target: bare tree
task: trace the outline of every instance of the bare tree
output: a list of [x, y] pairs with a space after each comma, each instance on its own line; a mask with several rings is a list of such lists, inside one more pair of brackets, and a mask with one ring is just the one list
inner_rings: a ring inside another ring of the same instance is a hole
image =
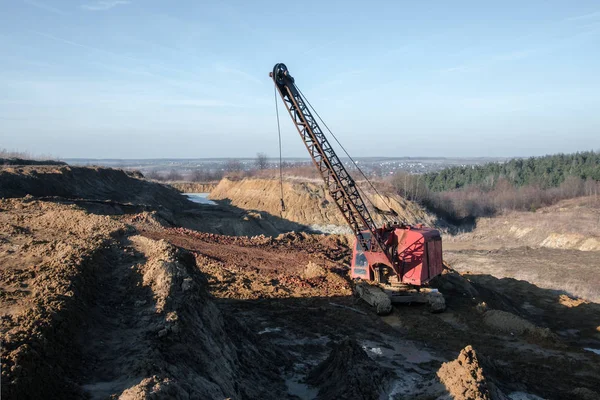
[[208, 175], [206, 171], [202, 168], [198, 168], [198, 169], [193, 170], [190, 176], [190, 180], [194, 182], [203, 182], [209, 180], [207, 175]]
[[243, 165], [239, 160], [235, 159], [231, 159], [227, 160], [224, 166], [224, 170], [227, 172], [238, 172], [243, 170]]
[[146, 179], [155, 180], [159, 181], [163, 179], [163, 177], [159, 174], [157, 170], [152, 170], [145, 174]]
[[584, 182], [581, 178], [574, 176], [568, 176], [559, 187], [559, 189], [563, 198], [572, 198], [577, 196], [581, 196], [584, 192]]
[[166, 180], [171, 181], [179, 181], [183, 180], [183, 176], [177, 170], [173, 169], [172, 168], [168, 174], [167, 173]]
[[268, 168], [268, 159], [266, 154], [261, 152], [257, 153], [255, 162], [256, 166], [259, 170], [263, 170]]

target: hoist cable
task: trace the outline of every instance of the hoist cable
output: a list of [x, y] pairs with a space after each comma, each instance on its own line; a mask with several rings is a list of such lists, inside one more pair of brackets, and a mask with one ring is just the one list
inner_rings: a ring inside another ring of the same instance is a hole
[[[354, 166], [360, 173], [367, 182], [379, 197], [388, 209], [399, 217], [400, 217], [390, 206], [385, 200], [383, 196], [379, 192], [367, 177], [355, 161], [349, 154], [344, 147], [340, 142], [335, 135], [323, 120], [315, 109], [298, 87], [294, 85], [296, 89], [300, 94], [308, 105], [323, 124], [327, 130], [331, 135], [350, 160]], [[367, 199], [372, 206], [376, 211], [378, 210], [363, 190], [363, 194]], [[389, 222], [389, 220], [385, 214], [380, 213], [384, 218], [385, 220]]]
[[278, 133], [279, 147], [279, 164], [280, 186], [280, 193], [281, 213], [285, 212], [285, 205], [283, 195], [283, 173], [282, 171], [283, 167], [282, 162], [282, 145], [281, 136], [280, 121], [278, 109], [277, 92], [277, 88], [274, 84], [274, 95], [276, 112], [277, 122]]

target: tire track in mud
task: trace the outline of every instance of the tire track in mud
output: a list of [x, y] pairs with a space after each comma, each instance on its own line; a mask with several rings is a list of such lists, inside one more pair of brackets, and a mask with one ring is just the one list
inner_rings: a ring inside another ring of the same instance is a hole
[[107, 398], [112, 394], [119, 393], [141, 381], [147, 372], [144, 364], [152, 348], [150, 342], [152, 321], [156, 318], [155, 313], [156, 308], [151, 289], [142, 285], [142, 277], [137, 267], [147, 261], [146, 255], [124, 240], [119, 247], [113, 248], [107, 258], [105, 267], [98, 271], [94, 304], [88, 312], [88, 322], [81, 339], [81, 347], [83, 351], [83, 389], [87, 391], [92, 398]]

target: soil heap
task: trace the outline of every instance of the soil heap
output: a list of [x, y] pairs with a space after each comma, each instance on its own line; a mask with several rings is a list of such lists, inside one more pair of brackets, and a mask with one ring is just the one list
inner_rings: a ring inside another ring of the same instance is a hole
[[318, 399], [340, 399], [344, 398], [362, 400], [374, 400], [379, 399], [381, 394], [384, 390], [386, 384], [393, 376], [392, 372], [382, 367], [376, 362], [371, 359], [354, 339], [346, 338], [340, 342], [335, 344], [329, 356], [312, 370], [307, 377], [307, 382], [319, 388]]
[[[275, 179], [250, 179], [234, 180], [223, 178], [211, 192], [209, 198], [213, 200], [224, 200], [237, 207], [250, 210], [260, 210], [301, 224], [322, 226], [333, 225], [346, 227], [347, 223], [330, 196], [326, 193], [322, 183], [318, 181], [301, 181], [285, 180], [283, 184], [285, 211], [281, 212], [280, 195], [280, 181]], [[415, 203], [406, 200], [398, 196], [393, 196], [385, 194], [382, 199], [378, 196], [369, 195], [375, 206], [382, 210], [386, 210], [390, 208], [398, 214], [398, 218], [410, 224], [422, 223], [429, 226], [435, 226], [438, 220]], [[382, 215], [374, 211], [371, 206], [371, 214], [377, 224], [381, 224], [386, 221]]]
[[131, 399], [156, 398], [281, 398], [286, 392], [278, 371], [284, 359], [234, 319], [221, 313], [206, 290], [207, 280], [197, 267], [192, 255], [165, 242], [142, 237], [112, 217], [91, 215], [77, 206], [30, 200], [11, 199], [0, 201], [0, 254], [2, 293], [0, 304], [2, 311], [2, 395], [7, 398], [105, 398], [116, 395]]
[[484, 372], [484, 366], [490, 367], [490, 362], [484, 359], [480, 359], [474, 349], [469, 345], [461, 351], [456, 360], [450, 362], [444, 363], [437, 373], [438, 377], [455, 400], [506, 400], [508, 399], [496, 386], [491, 380], [487, 372]]

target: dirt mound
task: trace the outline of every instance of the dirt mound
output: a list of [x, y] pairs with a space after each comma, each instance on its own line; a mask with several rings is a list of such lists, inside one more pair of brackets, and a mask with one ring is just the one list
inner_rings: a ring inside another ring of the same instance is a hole
[[2, 349], [2, 395], [8, 398], [68, 398], [81, 395], [81, 390], [72, 378], [80, 365], [81, 351], [72, 345], [78, 330], [85, 322], [85, 305], [89, 298], [89, 291], [95, 269], [101, 260], [101, 252], [125, 227], [107, 217], [90, 215], [76, 207], [35, 201], [24, 202], [15, 199], [0, 201], [0, 305], [2, 317], [1, 333]]
[[[252, 179], [232, 180], [224, 178], [211, 192], [209, 199], [227, 201], [234, 206], [246, 209], [260, 210], [293, 221], [303, 224], [324, 226], [324, 225], [347, 226], [346, 221], [329, 195], [325, 193], [323, 185], [312, 182], [284, 181], [284, 193], [285, 211], [281, 212], [279, 181], [274, 179]], [[400, 197], [384, 195], [384, 201], [377, 196], [370, 196], [376, 207], [387, 211], [386, 203], [398, 214], [400, 218], [411, 224], [422, 223], [431, 226], [436, 225], [436, 218], [429, 214], [421, 207]], [[384, 223], [384, 218], [373, 210], [371, 210], [374, 220], [379, 224]]]
[[[49, 166], [25, 166], [23, 167], [6, 167], [0, 171], [0, 198], [6, 197], [10, 198], [32, 196], [50, 201], [76, 204], [93, 214], [123, 216], [127, 223], [133, 223], [137, 226], [145, 226], [147, 221], [152, 227], [167, 226], [181, 226], [195, 230], [232, 235], [245, 235], [249, 236], [264, 234], [275, 236], [283, 232], [309, 230], [306, 226], [261, 212], [249, 211], [227, 205], [201, 205], [192, 202], [171, 186], [145, 180], [139, 173], [107, 168], [93, 167]], [[146, 217], [139, 217], [142, 213], [147, 213]]]
[[574, 396], [573, 398], [584, 400], [596, 400], [600, 397], [600, 393], [591, 390], [586, 388], [576, 388], [570, 393]]
[[500, 332], [504, 333], [520, 335], [527, 334], [544, 338], [548, 338], [552, 336], [550, 330], [541, 328], [522, 318], [512, 313], [500, 310], [486, 310], [483, 316], [483, 320], [486, 325]]
[[198, 267], [207, 275], [213, 296], [224, 298], [253, 299], [270, 298], [347, 296], [351, 294], [351, 288], [344, 269], [340, 268], [339, 261], [348, 261], [349, 251], [344, 237], [292, 233], [284, 234], [274, 238], [265, 236], [245, 237], [235, 237], [203, 233], [178, 228], [159, 231], [147, 231], [142, 234], [154, 239], [165, 239], [174, 244], [193, 252], [196, 257]]
[[0, 201], [0, 252], [2, 395], [7, 398], [104, 398], [121, 395], [125, 398], [281, 398], [286, 391], [278, 372], [286, 360], [253, 332], [238, 324], [234, 318], [223, 316], [208, 293], [206, 279], [197, 268], [193, 255], [164, 242], [132, 235], [132, 230], [111, 217], [89, 214], [76, 206], [29, 200], [11, 199]]
[[482, 357], [479, 357], [473, 348], [469, 345], [464, 348], [459, 354], [456, 360], [444, 363], [437, 373], [438, 377], [455, 400], [505, 400], [509, 399], [496, 387], [485, 369], [490, 369], [490, 361]]
[[441, 275], [439, 275], [432, 279], [431, 286], [440, 289], [440, 291], [446, 294], [450, 294], [452, 293], [473, 298], [478, 296], [478, 292], [469, 281], [469, 280], [459, 273], [445, 264]]
[[317, 365], [307, 376], [307, 382], [319, 388], [318, 399], [379, 399], [381, 394], [385, 389], [386, 384], [393, 376], [392, 372], [382, 367], [376, 362], [372, 360], [355, 340], [347, 338], [335, 345], [326, 360]]
[[160, 206], [173, 210], [191, 209], [193, 204], [173, 188], [141, 179], [133, 173], [128, 173], [122, 170], [97, 167], [47, 166], [27, 166], [25, 167], [8, 167], [0, 170], [0, 197], [14, 198], [29, 195], [37, 197], [51, 197], [56, 196], [64, 198], [75, 199], [109, 200], [114, 202], [156, 206]]
[[[261, 339], [233, 320], [224, 318], [207, 293], [205, 279], [196, 267], [193, 256], [163, 241], [156, 241], [140, 236], [134, 236], [129, 239], [131, 243], [113, 264], [113, 270], [104, 271], [103, 280], [106, 287], [96, 290], [96, 307], [89, 312], [92, 317], [81, 345], [87, 362], [86, 377], [83, 387], [94, 398], [122, 395], [126, 398], [139, 399], [160, 397], [165, 398], [279, 398], [285, 389], [277, 373], [282, 361], [277, 361], [278, 354], [269, 349], [257, 350]], [[133, 257], [127, 257], [129, 248]]]

